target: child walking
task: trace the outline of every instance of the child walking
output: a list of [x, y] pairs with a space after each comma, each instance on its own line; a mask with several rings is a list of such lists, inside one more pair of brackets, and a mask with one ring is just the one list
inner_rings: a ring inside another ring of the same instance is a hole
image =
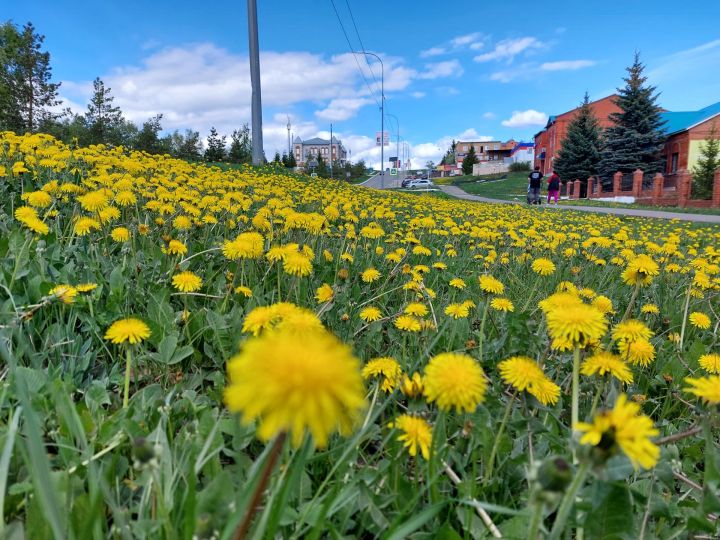
[[553, 197], [556, 206], [558, 204], [560, 185], [560, 179], [558, 175], [553, 171], [551, 175], [548, 180], [548, 190], [547, 203], [550, 204]]

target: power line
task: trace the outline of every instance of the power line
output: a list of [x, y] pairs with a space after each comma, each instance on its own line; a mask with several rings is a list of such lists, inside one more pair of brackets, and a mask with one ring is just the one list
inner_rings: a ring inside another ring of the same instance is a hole
[[[354, 17], [353, 13], [348, 0], [345, 0], [346, 5], [350, 15], [352, 23], [361, 46], [361, 50], [365, 53], [365, 48], [358, 30]], [[370, 64], [367, 59], [367, 55], [364, 55], [366, 64], [367, 64], [372, 76], [375, 83], [377, 85], [379, 84], [372, 68]]]
[[380, 108], [381, 105], [376, 96], [366, 77], [364, 72], [361, 67], [350, 40], [342, 22], [342, 21], [336, 6], [334, 0], [330, 0], [340, 26], [349, 47], [350, 52], [352, 53], [357, 65], [358, 69], [360, 72], [365, 83], [373, 98]]

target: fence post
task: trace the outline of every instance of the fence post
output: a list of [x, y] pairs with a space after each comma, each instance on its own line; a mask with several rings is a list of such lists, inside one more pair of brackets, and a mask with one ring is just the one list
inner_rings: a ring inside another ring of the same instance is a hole
[[580, 197], [581, 186], [581, 182], [578, 178], [574, 181], [573, 192], [573, 199], [579, 199]]
[[587, 181], [587, 198], [590, 199], [594, 197], [595, 178], [592, 176], [590, 176]]
[[633, 173], [632, 177], [633, 179], [632, 191], [632, 195], [637, 198], [641, 197], [642, 191], [643, 173], [640, 169], [636, 169]]
[[713, 190], [712, 203], [711, 203], [713, 208], [720, 208], [720, 169], [715, 171], [714, 178]]
[[686, 170], [681, 170], [677, 172], [678, 179], [677, 180], [678, 202], [678, 207], [686, 207], [687, 203], [690, 198], [690, 193], [691, 189], [690, 185], [691, 181], [691, 177]]
[[618, 171], [613, 176], [613, 196], [616, 197], [620, 195], [621, 191], [621, 189], [622, 173]]
[[652, 201], [653, 205], [658, 205], [663, 195], [664, 183], [664, 176], [659, 172], [654, 176], [653, 183], [653, 194]]

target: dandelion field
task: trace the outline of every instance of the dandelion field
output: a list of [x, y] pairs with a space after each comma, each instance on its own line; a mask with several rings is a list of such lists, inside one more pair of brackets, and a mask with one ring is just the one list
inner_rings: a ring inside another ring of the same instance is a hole
[[589, 538], [718, 538], [720, 509], [720, 345], [720, 229], [681, 223], [465, 202], [371, 190], [330, 181], [285, 175], [271, 169], [224, 169], [114, 148], [70, 148], [47, 136], [0, 134], [0, 538]]

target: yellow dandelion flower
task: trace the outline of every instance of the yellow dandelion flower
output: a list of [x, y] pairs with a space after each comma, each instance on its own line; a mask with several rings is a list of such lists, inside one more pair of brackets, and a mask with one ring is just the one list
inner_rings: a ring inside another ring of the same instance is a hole
[[260, 306], [255, 308], [247, 314], [243, 322], [242, 332], [258, 336], [261, 332], [274, 329], [281, 330], [293, 330], [298, 332], [319, 330], [324, 328], [321, 321], [314, 312], [287, 302], [281, 302], [267, 306]]
[[626, 359], [631, 364], [646, 367], [655, 360], [655, 348], [647, 339], [639, 339], [638, 340], [632, 341], [621, 340], [617, 345], [622, 357]]
[[394, 320], [394, 326], [400, 330], [404, 331], [413, 332], [418, 332], [422, 329], [420, 322], [416, 317], [409, 315], [401, 315]]
[[653, 332], [647, 326], [644, 322], [634, 319], [630, 319], [619, 323], [612, 329], [612, 338], [616, 341], [636, 341], [641, 339], [648, 340], [653, 336]]
[[65, 284], [61, 284], [54, 287], [48, 292], [48, 295], [55, 296], [65, 304], [73, 304], [78, 293], [77, 288], [70, 285]]
[[84, 195], [77, 197], [77, 200], [81, 205], [84, 210], [95, 213], [105, 208], [109, 205], [109, 199], [103, 190], [89, 192]]
[[202, 279], [194, 273], [190, 271], [185, 271], [173, 276], [172, 281], [174, 288], [182, 292], [194, 292], [200, 289], [202, 285]]
[[473, 412], [484, 399], [487, 387], [487, 383], [483, 370], [477, 362], [469, 356], [457, 353], [442, 353], [432, 358], [424, 370], [424, 394], [429, 403], [435, 402], [442, 411], [450, 411], [453, 407], [458, 412]]
[[234, 289], [235, 293], [243, 295], [246, 298], [251, 298], [253, 295], [252, 291], [249, 287], [245, 286], [239, 286]]
[[423, 393], [424, 387], [423, 379], [419, 372], [414, 372], [411, 377], [404, 375], [400, 388], [403, 394], [410, 399], [418, 397]]
[[404, 310], [404, 314], [417, 316], [421, 317], [427, 315], [429, 311], [426, 305], [418, 302], [412, 302], [406, 306]]
[[126, 242], [130, 240], [130, 231], [125, 227], [115, 227], [111, 232], [111, 236], [112, 240], [119, 243]]
[[544, 405], [557, 403], [560, 393], [560, 387], [548, 379], [538, 364], [533, 360], [529, 358], [519, 356], [510, 358], [499, 363], [498, 366], [502, 379], [519, 391], [526, 391], [537, 398]]
[[699, 365], [706, 371], [711, 374], [720, 374], [720, 354], [709, 353], [711, 354], [700, 355], [699, 360]]
[[509, 299], [502, 297], [492, 298], [490, 305], [494, 310], [504, 312], [514, 312], [514, 305]]
[[391, 357], [382, 357], [369, 360], [362, 370], [361, 374], [364, 379], [378, 378], [382, 377], [381, 388], [384, 392], [392, 392], [400, 382], [402, 375], [401, 367], [395, 359]]
[[429, 459], [432, 440], [432, 428], [423, 418], [406, 414], [403, 414], [387, 426], [400, 430], [403, 433], [397, 437], [398, 441], [403, 443], [403, 445], [411, 456], [415, 457], [419, 449], [424, 459]]
[[86, 217], [80, 217], [75, 223], [73, 229], [75, 234], [79, 236], [84, 236], [88, 234], [93, 230], [97, 230], [100, 229], [100, 223], [96, 220], [92, 218]]
[[45, 208], [49, 207], [52, 203], [52, 198], [47, 192], [43, 191], [33, 191], [24, 193], [21, 198], [25, 201], [31, 206], [37, 208]]
[[255, 259], [263, 256], [264, 244], [264, 238], [260, 233], [254, 232], [245, 232], [240, 234], [233, 240], [228, 240], [224, 242], [222, 248], [223, 254], [226, 258], [231, 260], [244, 259]]
[[172, 239], [174, 240], [170, 240], [165, 251], [169, 254], [176, 255], [182, 255], [186, 254], [188, 250], [184, 243], [178, 240]]
[[359, 316], [364, 322], [368, 323], [377, 321], [382, 318], [382, 312], [376, 307], [370, 306], [365, 308], [360, 311]]
[[328, 302], [332, 300], [334, 296], [334, 292], [332, 287], [327, 283], [325, 283], [318, 288], [317, 287], [315, 298], [318, 303], [324, 303]]
[[150, 337], [151, 332], [146, 323], [136, 318], [126, 318], [114, 322], [105, 333], [104, 338], [115, 344], [120, 344], [127, 342], [130, 344], [136, 344], [141, 342]]
[[484, 292], [497, 295], [501, 295], [504, 294], [504, 286], [502, 282], [493, 277], [489, 275], [481, 275], [479, 278], [480, 287]]
[[271, 332], [245, 342], [239, 354], [228, 361], [229, 383], [225, 390], [225, 403], [232, 412], [241, 412], [243, 424], [259, 421], [257, 434], [260, 439], [267, 440], [282, 432], [288, 432], [294, 446], [299, 447], [307, 431], [311, 434], [318, 447], [325, 447], [332, 432], [338, 431], [343, 435], [348, 435], [359, 418], [365, 405], [364, 394], [359, 362], [348, 347], [327, 331], [322, 330], [300, 333], [289, 330]]
[[78, 284], [76, 287], [77, 291], [81, 293], [86, 293], [90, 292], [94, 290], [98, 287], [98, 284], [94, 283], [84, 283], [82, 284]]
[[642, 254], [630, 260], [626, 268], [621, 275], [624, 282], [629, 285], [647, 285], [651, 283], [653, 278], [659, 274], [659, 266], [650, 256]]
[[705, 330], [711, 327], [711, 319], [705, 313], [699, 312], [693, 312], [689, 315], [688, 319], [691, 324], [697, 328]]
[[606, 314], [610, 314], [614, 313], [613, 303], [611, 299], [603, 295], [600, 295], [595, 297], [592, 301], [592, 305], [598, 309], [601, 313]]
[[657, 315], [661, 312], [660, 311], [657, 305], [649, 303], [650, 304], [646, 304], [641, 307], [641, 312], [645, 314]]
[[465, 281], [460, 278], [454, 278], [449, 281], [449, 286], [455, 288], [459, 289], [461, 290], [466, 288], [466, 284]]
[[632, 373], [626, 363], [618, 356], [606, 351], [599, 351], [582, 362], [580, 371], [583, 375], [590, 376], [597, 374], [603, 376], [608, 373], [619, 380], [627, 384], [631, 383], [633, 379]]
[[622, 394], [617, 398], [614, 408], [609, 411], [602, 411], [595, 416], [592, 423], [578, 423], [573, 428], [583, 434], [580, 440], [580, 444], [594, 446], [609, 457], [619, 449], [629, 458], [635, 468], [641, 467], [648, 469], [654, 467], [660, 457], [660, 449], [649, 439], [660, 434], [648, 416], [641, 414], [639, 404], [634, 402], [628, 402], [626, 394]]
[[455, 319], [465, 318], [469, 316], [469, 306], [463, 303], [451, 303], [446, 307], [444, 311], [445, 315], [451, 316]]
[[310, 258], [302, 253], [294, 251], [285, 255], [283, 262], [283, 270], [288, 274], [301, 277], [306, 276], [312, 273], [313, 267]]
[[568, 343], [575, 345], [584, 346], [601, 338], [607, 330], [607, 322], [603, 314], [593, 306], [580, 304], [561, 309], [552, 309], [547, 315], [548, 332], [553, 340], [553, 347], [558, 348], [561, 344]]
[[533, 261], [531, 268], [534, 272], [542, 276], [548, 276], [554, 273], [556, 269], [555, 264], [547, 258], [538, 258]]
[[381, 276], [380, 272], [376, 269], [371, 267], [362, 272], [361, 277], [362, 281], [366, 283], [372, 283], [378, 280]]
[[691, 386], [684, 390], [693, 394], [706, 403], [712, 405], [720, 404], [720, 375], [709, 375], [711, 376], [696, 378], [685, 378], [685, 382]]

